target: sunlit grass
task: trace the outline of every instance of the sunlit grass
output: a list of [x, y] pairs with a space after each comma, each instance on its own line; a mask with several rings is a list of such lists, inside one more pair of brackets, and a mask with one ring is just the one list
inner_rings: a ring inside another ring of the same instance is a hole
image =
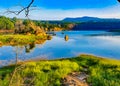
[[[22, 64], [17, 66], [17, 71], [16, 71], [14, 76], [12, 80], [12, 86], [19, 86], [22, 84], [27, 85], [29, 84], [35, 86], [60, 86], [61, 84], [61, 79], [68, 75], [70, 73], [76, 71], [80, 72], [84, 72], [90, 76], [87, 79], [87, 81], [90, 85], [92, 82], [92, 86], [120, 86], [120, 61], [118, 60], [108, 59], [94, 56], [90, 55], [80, 55], [80, 56], [73, 58], [64, 59], [56, 60], [44, 61], [40, 61], [34, 62], [36, 61], [26, 62]], [[11, 80], [11, 76], [13, 72], [14, 68], [14, 66], [10, 66], [12, 67], [7, 67], [0, 69], [0, 86], [7, 86], [10, 80]], [[87, 71], [83, 70], [86, 69], [87, 69]]]
[[[61, 85], [60, 80], [61, 82], [61, 78], [65, 77], [65, 76], [73, 71], [77, 71], [79, 70], [79, 66], [78, 64], [74, 62], [70, 62], [69, 60], [64, 60], [66, 61], [48, 61], [32, 62], [28, 62], [23, 65], [25, 66], [19, 66], [17, 67], [17, 71], [14, 76], [12, 80], [12, 84], [10, 85], [15, 86], [21, 86], [23, 84], [27, 85], [31, 83], [31, 85], [38, 86], [59, 86]], [[0, 86], [7, 86], [9, 84], [8, 80], [10, 80], [11, 72], [12, 74], [11, 70], [14, 70], [10, 68], [9, 68], [5, 70], [9, 70], [9, 71], [5, 71], [4, 68], [0, 70], [0, 75], [3, 76], [3, 75], [5, 76], [0, 78], [1, 79], [0, 82]]]
[[47, 34], [46, 36], [44, 35], [45, 36], [40, 35], [42, 36], [30, 35], [0, 35], [0, 44], [3, 45], [15, 45], [19, 44], [20, 45], [25, 44], [36, 43], [40, 43], [44, 42], [47, 38]]
[[69, 60], [76, 62], [80, 65], [83, 66], [83, 67], [88, 69], [88, 71], [86, 72], [89, 76], [87, 79], [87, 81], [89, 84], [92, 83], [92, 86], [120, 86], [120, 79], [119, 81], [120, 77], [120, 60], [108, 59], [94, 56], [90, 55], [82, 55], [76, 58], [72, 58]]

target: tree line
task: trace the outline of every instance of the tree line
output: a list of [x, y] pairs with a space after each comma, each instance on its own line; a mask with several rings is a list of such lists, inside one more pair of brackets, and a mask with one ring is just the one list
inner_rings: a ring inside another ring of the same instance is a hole
[[23, 19], [19, 19], [15, 17], [11, 18], [8, 18], [4, 16], [0, 16], [0, 30], [14, 30], [15, 33], [28, 33], [28, 32], [33, 34], [36, 33], [42, 32], [45, 31], [43, 32], [52, 31], [57, 31], [66, 30], [70, 30], [75, 24], [67, 22], [57, 21], [52, 22], [50, 21], [45, 21], [33, 20]]

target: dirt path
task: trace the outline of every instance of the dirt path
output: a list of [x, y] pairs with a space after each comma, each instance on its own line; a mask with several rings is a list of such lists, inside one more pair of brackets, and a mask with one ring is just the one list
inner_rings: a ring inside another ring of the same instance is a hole
[[73, 73], [65, 77], [63, 81], [63, 85], [61, 86], [88, 86], [88, 83], [87, 85], [86, 80], [88, 76], [84, 73]]

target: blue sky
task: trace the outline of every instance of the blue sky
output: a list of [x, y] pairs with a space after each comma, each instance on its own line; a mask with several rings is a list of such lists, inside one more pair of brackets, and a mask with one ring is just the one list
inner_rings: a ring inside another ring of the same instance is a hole
[[[38, 9], [34, 11], [31, 12], [30, 17], [33, 19], [38, 19], [49, 20], [53, 20], [53, 19], [55, 20], [62, 19], [66, 17], [73, 17], [90, 16], [100, 17], [111, 18], [109, 17], [116, 18], [120, 18], [120, 4], [116, 1], [118, 0], [35, 0], [34, 4], [32, 5], [39, 7], [39, 11]], [[8, 8], [9, 8], [16, 9], [18, 9], [13, 6], [21, 5], [23, 6], [28, 5], [26, 4], [32, 0], [1, 0], [0, 7], [1, 11], [3, 11]], [[23, 18], [24, 16], [23, 12], [22, 14], [17, 17], [19, 17]], [[12, 17], [15, 15], [8, 15], [6, 16]]]

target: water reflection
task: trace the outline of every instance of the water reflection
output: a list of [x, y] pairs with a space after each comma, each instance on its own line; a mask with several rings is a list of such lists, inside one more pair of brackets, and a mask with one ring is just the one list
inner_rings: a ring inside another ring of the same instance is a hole
[[35, 43], [33, 43], [25, 45], [25, 52], [27, 53], [31, 53], [29, 52], [35, 48]]
[[75, 32], [71, 31], [64, 31], [64, 34], [60, 34], [63, 32], [55, 32], [56, 36], [53, 36], [51, 40], [45, 41], [47, 42], [39, 40], [40, 41], [36, 42], [41, 44], [30, 43], [30, 44], [14, 46], [4, 46], [0, 47], [0, 62], [1, 64], [5, 64], [6, 62], [10, 62], [12, 63], [16, 61], [32, 59], [46, 58], [50, 59], [61, 58], [65, 58], [77, 56], [82, 53], [93, 54], [99, 56], [101, 56], [111, 58], [120, 59], [120, 52], [119, 54], [120, 48], [120, 36], [118, 35], [119, 36], [114, 35], [110, 36], [106, 35], [108, 36], [99, 35], [95, 36], [90, 36], [90, 35], [106, 33], [106, 34], [109, 32], [99, 31], [98, 32], [92, 31], [94, 32], [86, 31], [79, 31]]

